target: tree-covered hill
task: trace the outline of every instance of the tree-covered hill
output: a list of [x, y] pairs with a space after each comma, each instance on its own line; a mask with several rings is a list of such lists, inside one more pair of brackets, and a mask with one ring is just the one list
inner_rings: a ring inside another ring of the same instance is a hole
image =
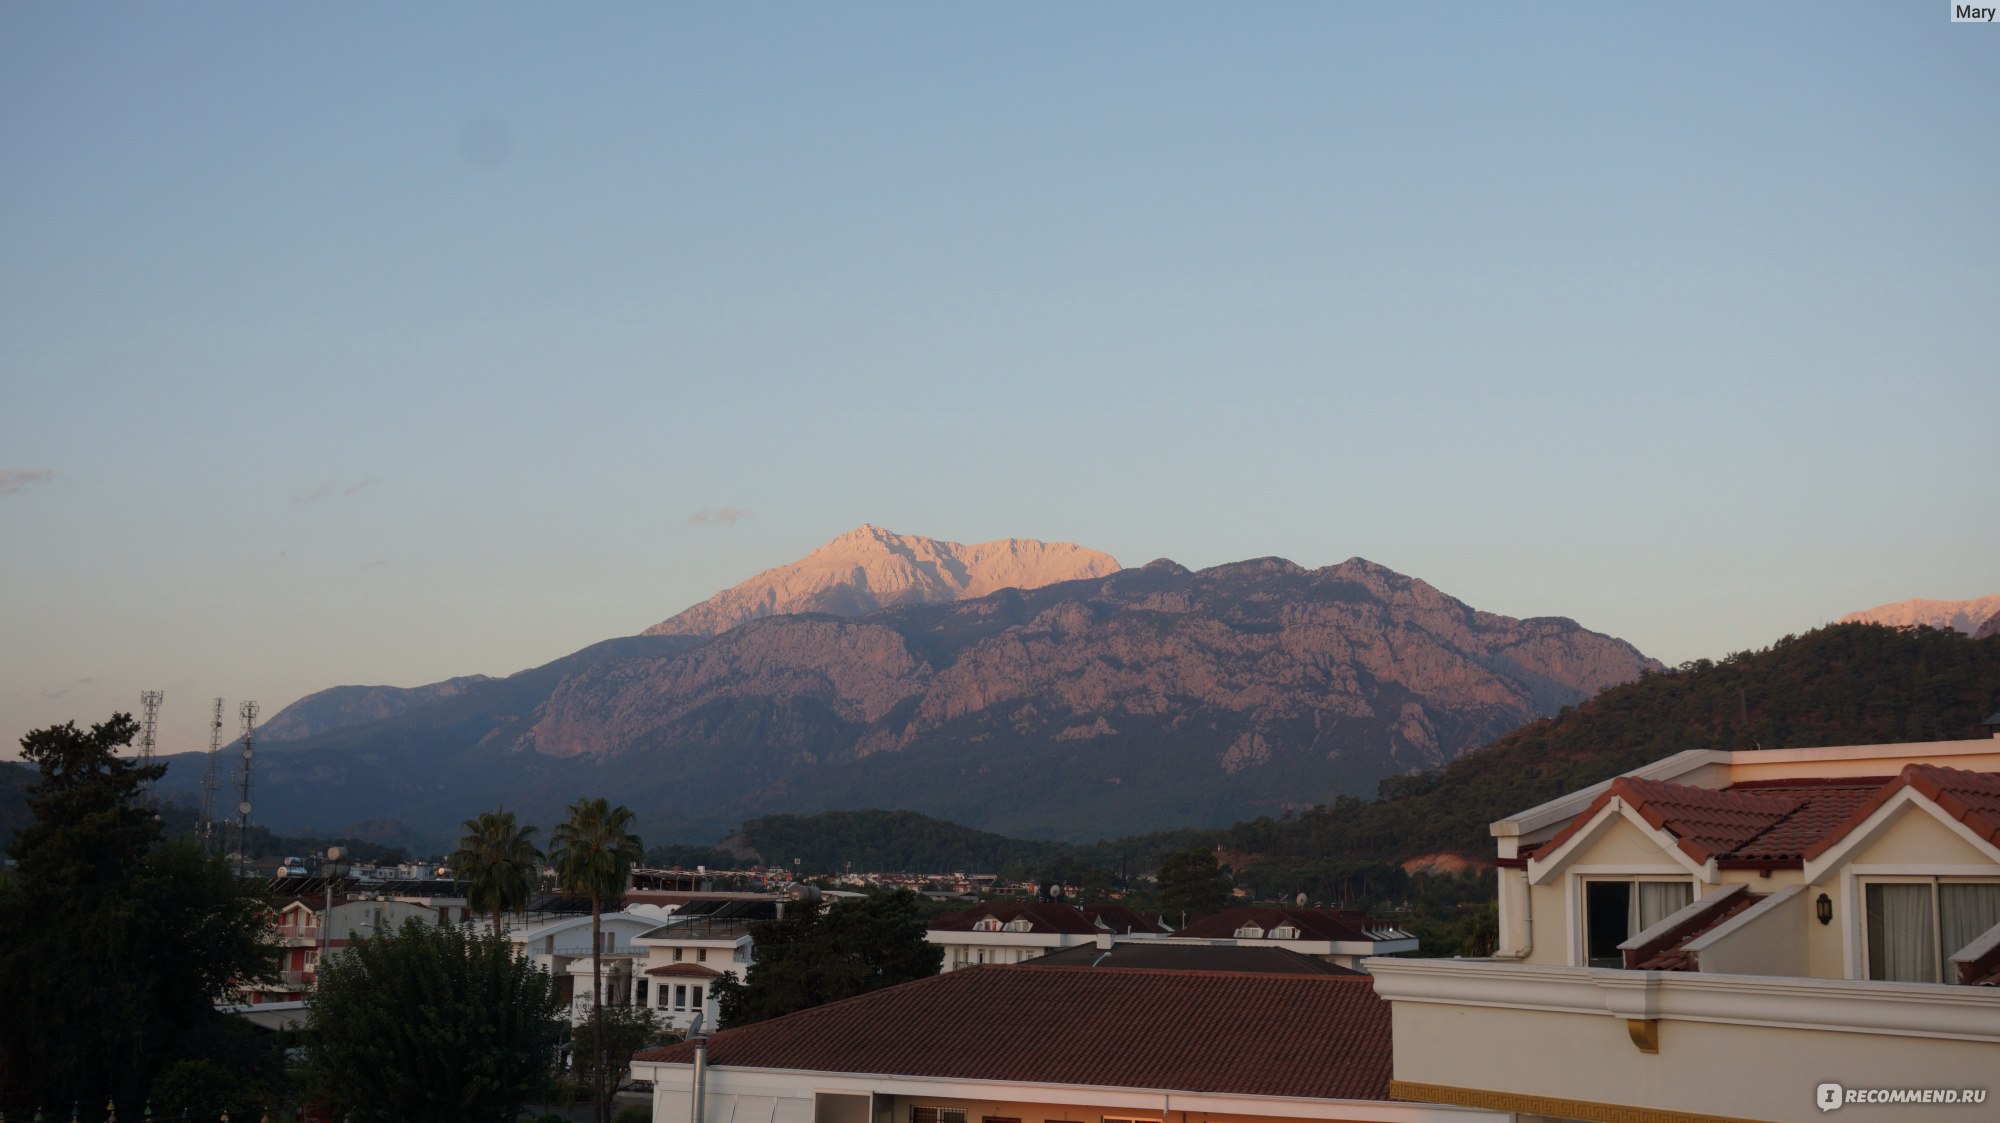
[[1442, 851], [1484, 858], [1493, 854], [1488, 823], [1613, 775], [1688, 749], [1792, 748], [1882, 742], [1962, 739], [1984, 735], [1981, 720], [2000, 709], [2000, 638], [1976, 640], [1952, 631], [1852, 624], [1831, 626], [1716, 661], [1700, 660], [1604, 692], [1551, 718], [1531, 722], [1438, 771], [1387, 780], [1378, 801], [1343, 800], [1287, 820], [1260, 819], [1217, 832], [1223, 845], [1271, 859], [1396, 861]]

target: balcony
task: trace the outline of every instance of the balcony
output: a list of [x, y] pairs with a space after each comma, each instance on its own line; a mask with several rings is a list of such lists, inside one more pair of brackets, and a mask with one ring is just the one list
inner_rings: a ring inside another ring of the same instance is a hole
[[1866, 1088], [1966, 1088], [1984, 1083], [2000, 1050], [2000, 987], [1535, 965], [1493, 960], [1376, 959], [1367, 961], [1378, 994], [1391, 1003], [1396, 1041], [1424, 1043], [1395, 1050], [1392, 1097], [1582, 1119], [1610, 1118], [1629, 1110], [1804, 1122], [1820, 1118], [1815, 1091], [1825, 1081]]

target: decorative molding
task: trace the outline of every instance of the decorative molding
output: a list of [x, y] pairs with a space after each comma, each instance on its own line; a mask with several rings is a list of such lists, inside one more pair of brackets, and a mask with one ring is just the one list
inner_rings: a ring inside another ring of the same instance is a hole
[[2000, 988], [1855, 980], [1585, 968], [1519, 964], [1488, 960], [1426, 960], [1378, 958], [1365, 961], [1379, 996], [1391, 1002], [1415, 1002], [1628, 1018], [1760, 1026], [1830, 1033], [1855, 1033], [2000, 1043]]
[[1590, 1123], [1758, 1123], [1744, 1118], [1534, 1095], [1392, 1080], [1388, 1091], [1392, 1100], [1423, 1101], [1451, 1105], [1547, 1116]]

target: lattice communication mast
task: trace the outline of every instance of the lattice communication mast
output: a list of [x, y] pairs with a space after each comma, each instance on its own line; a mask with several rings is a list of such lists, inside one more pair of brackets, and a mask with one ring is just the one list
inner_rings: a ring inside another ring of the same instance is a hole
[[218, 772], [219, 751], [224, 723], [224, 698], [216, 697], [213, 703], [210, 743], [202, 783], [202, 796], [198, 829], [200, 840], [205, 852], [213, 851], [215, 843], [215, 810], [216, 796], [219, 785]]
[[[156, 690], [142, 691], [141, 698], [143, 716], [140, 737], [139, 763], [143, 767], [153, 764], [156, 742], [158, 710], [163, 700], [163, 692]], [[151, 781], [146, 781], [143, 789], [150, 798]]]
[[252, 700], [241, 703], [239, 710], [243, 728], [242, 743], [242, 757], [240, 769], [240, 798], [237, 808], [238, 815], [236, 845], [239, 874], [247, 862], [247, 825], [252, 806], [250, 802], [252, 764], [255, 722], [259, 711], [258, 704]]

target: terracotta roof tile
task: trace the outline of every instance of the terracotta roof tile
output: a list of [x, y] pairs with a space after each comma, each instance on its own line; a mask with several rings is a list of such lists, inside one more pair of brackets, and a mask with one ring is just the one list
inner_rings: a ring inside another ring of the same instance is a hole
[[1939, 805], [1942, 810], [1991, 844], [2000, 845], [2000, 774], [1972, 772], [1927, 764], [1913, 763], [1905, 766], [1896, 777], [1854, 808], [1836, 828], [1804, 850], [1803, 857], [1809, 860], [1823, 854], [1904, 788], [1913, 788]]
[[[1012, 965], [967, 968], [736, 1029], [723, 1030], [709, 1039], [710, 1064], [794, 1070], [1140, 1088], [1186, 1092], [1374, 1100], [1386, 1099], [1393, 1061], [1389, 1009], [1366, 976], [1272, 975], [1225, 972], [1120, 970]], [[691, 1064], [694, 1047], [686, 1043], [638, 1054], [638, 1060]]]
[[1061, 966], [1093, 967], [1099, 969], [1199, 970], [1267, 974], [1320, 974], [1353, 976], [1364, 974], [1281, 947], [1168, 943], [1146, 940], [1119, 942], [1107, 951], [1093, 943], [1052, 952], [1023, 962], [1021, 966], [1038, 967]]
[[708, 978], [720, 977], [721, 972], [697, 963], [682, 962], [648, 968], [643, 974], [654, 976]]
[[1628, 968], [1642, 970], [1697, 971], [1699, 967], [1695, 955], [1687, 950], [1688, 944], [1718, 927], [1724, 922], [1765, 899], [1765, 895], [1738, 892], [1726, 899], [1716, 901], [1717, 906], [1700, 915], [1698, 919], [1682, 927], [1658, 946], [1638, 949], [1627, 955], [1645, 955], [1637, 962], [1628, 962]]

